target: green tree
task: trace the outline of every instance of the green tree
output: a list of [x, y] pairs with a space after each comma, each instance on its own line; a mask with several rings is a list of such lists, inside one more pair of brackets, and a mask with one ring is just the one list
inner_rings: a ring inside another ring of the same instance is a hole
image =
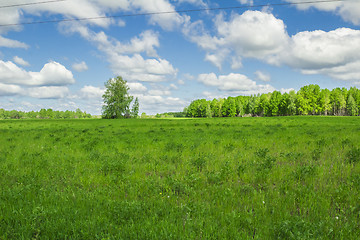
[[75, 117], [76, 118], [83, 118], [84, 117], [84, 113], [78, 108], [77, 107], [75, 114], [76, 112]]
[[222, 116], [225, 117], [235, 117], [236, 115], [236, 106], [235, 99], [232, 97], [228, 97], [228, 98], [224, 100], [224, 103], [222, 109]]
[[47, 118], [47, 110], [45, 109], [41, 109], [39, 112], [39, 116], [42, 120], [43, 119]]
[[247, 109], [246, 113], [248, 114], [255, 115], [255, 109], [257, 100], [256, 102], [256, 96], [252, 96], [248, 99], [247, 104]]
[[207, 118], [211, 118], [212, 117], [212, 113], [210, 105], [210, 102], [207, 102], [206, 111], [206, 116]]
[[139, 110], [139, 102], [138, 97], [136, 97], [134, 103], [132, 107], [131, 113], [131, 117], [134, 118], [138, 118]]
[[327, 89], [322, 89], [320, 92], [319, 101], [319, 105], [320, 113], [326, 115], [328, 115], [329, 114], [331, 110], [330, 97], [330, 91]]
[[287, 109], [288, 107], [288, 115], [295, 115], [297, 111], [296, 102], [297, 96], [295, 91], [293, 90], [292, 89], [289, 93], [288, 105]]
[[259, 115], [262, 116], [271, 116], [271, 112], [269, 115], [270, 103], [270, 101], [271, 93], [266, 93], [268, 94], [263, 94], [260, 96], [259, 109]]
[[244, 105], [244, 100], [242, 96], [239, 96], [235, 98], [236, 110], [237, 117], [238, 116], [243, 116], [245, 114]]
[[288, 116], [289, 114], [288, 109], [290, 97], [288, 93], [285, 92], [282, 96], [281, 99], [279, 106], [279, 114], [282, 116]]
[[133, 99], [133, 97], [128, 94], [129, 87], [127, 85], [127, 81], [123, 80], [119, 75], [118, 77], [110, 79], [105, 83], [105, 88], [106, 88], [105, 92], [102, 97], [104, 101], [102, 117], [108, 119], [129, 117], [130, 113], [129, 107]]
[[358, 108], [356, 103], [354, 99], [351, 94], [348, 95], [347, 104], [347, 114], [351, 116], [356, 116], [358, 113]]
[[6, 115], [5, 111], [6, 112], [4, 109], [0, 109], [0, 119], [5, 119], [5, 113]]
[[279, 109], [282, 98], [281, 92], [277, 91], [274, 91], [271, 96], [270, 98], [270, 102], [269, 107], [270, 105], [271, 116], [278, 116], [280, 113]]
[[343, 92], [340, 88], [336, 88], [332, 90], [330, 96], [330, 103], [332, 107], [332, 111], [333, 115], [344, 115], [346, 108], [346, 102]]
[[211, 101], [210, 105], [212, 113], [213, 118], [214, 117], [218, 117], [220, 116], [219, 113], [219, 101], [215, 98]]

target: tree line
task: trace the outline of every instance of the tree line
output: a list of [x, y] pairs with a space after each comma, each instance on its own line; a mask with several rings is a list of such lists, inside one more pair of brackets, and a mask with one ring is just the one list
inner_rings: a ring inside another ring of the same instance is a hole
[[70, 110], [62, 111], [55, 111], [51, 109], [42, 109], [39, 111], [32, 111], [28, 112], [13, 110], [9, 111], [2, 109], [0, 109], [0, 119], [67, 119], [88, 118], [92, 118], [92, 115], [85, 112], [82, 112], [79, 108], [75, 111], [68, 111]]
[[199, 99], [192, 101], [190, 105], [184, 109], [187, 117], [224, 117], [247, 116], [280, 116], [303, 115], [321, 115], [352, 116], [358, 116], [360, 112], [360, 90], [353, 86], [349, 90], [345, 88], [336, 88], [332, 90], [322, 89], [317, 85], [312, 84], [303, 87], [297, 92], [293, 90], [288, 93], [282, 93], [278, 91], [274, 91], [269, 93], [246, 96], [242, 96], [214, 99], [213, 100]]

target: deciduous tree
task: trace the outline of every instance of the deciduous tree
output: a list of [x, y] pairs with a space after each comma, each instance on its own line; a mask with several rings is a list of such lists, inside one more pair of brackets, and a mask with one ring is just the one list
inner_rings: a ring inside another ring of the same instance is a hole
[[108, 80], [105, 84], [106, 90], [102, 97], [104, 101], [103, 110], [102, 114], [103, 118], [111, 119], [112, 118], [122, 118], [130, 116], [130, 112], [129, 108], [132, 101], [133, 97], [128, 94], [129, 88], [127, 85], [127, 81], [124, 80], [119, 76]]

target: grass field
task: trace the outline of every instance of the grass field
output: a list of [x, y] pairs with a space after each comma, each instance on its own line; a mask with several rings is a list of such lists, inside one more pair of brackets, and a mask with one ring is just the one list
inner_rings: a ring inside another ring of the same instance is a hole
[[5, 120], [0, 122], [0, 239], [358, 239], [360, 229], [360, 117], [273, 117], [269, 118], [235, 118], [160, 120], [155, 119], [95, 120]]

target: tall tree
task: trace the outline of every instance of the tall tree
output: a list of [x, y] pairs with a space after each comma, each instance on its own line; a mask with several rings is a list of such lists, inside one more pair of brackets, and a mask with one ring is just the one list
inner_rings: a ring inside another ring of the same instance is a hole
[[206, 111], [206, 116], [207, 118], [211, 118], [212, 117], [212, 113], [210, 105], [210, 102], [207, 102]]
[[219, 101], [215, 98], [211, 101], [210, 106], [212, 112], [212, 116], [215, 117], [220, 117], [219, 112]]
[[260, 96], [259, 109], [259, 115], [262, 116], [271, 116], [271, 113], [269, 114], [270, 105], [270, 101], [271, 93], [267, 93], [269, 94], [263, 94]]
[[281, 92], [277, 91], [274, 91], [271, 96], [270, 101], [270, 107], [271, 115], [274, 116], [278, 116], [280, 113], [279, 109], [282, 98]]
[[356, 116], [358, 113], [358, 108], [356, 103], [354, 99], [351, 94], [348, 95], [347, 104], [347, 114], [351, 116]]
[[131, 117], [134, 118], [138, 118], [139, 110], [139, 102], [138, 97], [136, 97], [132, 107], [131, 113]]
[[105, 84], [106, 90], [102, 97], [104, 101], [102, 117], [107, 119], [114, 118], [123, 118], [129, 116], [130, 112], [129, 111], [129, 106], [133, 99], [133, 97], [128, 94], [129, 87], [127, 85], [127, 81], [124, 80], [119, 76], [108, 80]]
[[327, 89], [322, 89], [320, 92], [319, 101], [319, 105], [320, 113], [326, 115], [328, 115], [329, 114], [331, 110], [330, 97], [330, 91]]
[[330, 100], [332, 107], [332, 111], [333, 115], [344, 115], [346, 107], [346, 102], [343, 92], [340, 88], [336, 88], [332, 90], [330, 96]]

